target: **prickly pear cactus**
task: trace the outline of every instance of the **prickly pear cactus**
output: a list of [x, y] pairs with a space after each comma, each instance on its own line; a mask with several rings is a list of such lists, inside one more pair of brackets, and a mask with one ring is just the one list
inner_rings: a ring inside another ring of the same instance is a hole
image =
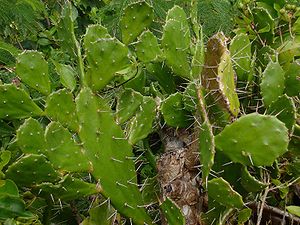
[[48, 64], [46, 60], [45, 60], [40, 52], [32, 51], [26, 51], [22, 53], [17, 57], [16, 70], [16, 72], [23, 82], [27, 84], [34, 89], [35, 89], [45, 95], [51, 94], [50, 93], [50, 81], [48, 73]]
[[5, 84], [0, 86], [0, 118], [11, 119], [16, 119], [27, 118], [33, 116], [39, 116], [43, 115], [43, 112], [41, 108], [35, 104], [28, 94], [23, 89], [19, 88], [12, 84]]

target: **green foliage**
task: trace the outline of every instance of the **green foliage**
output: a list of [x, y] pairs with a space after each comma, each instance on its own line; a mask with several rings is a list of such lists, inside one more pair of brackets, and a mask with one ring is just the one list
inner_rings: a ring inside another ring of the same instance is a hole
[[182, 214], [182, 213], [178, 207], [168, 198], [160, 205], [160, 206], [166, 218], [169, 225], [183, 225], [185, 224], [185, 220]]

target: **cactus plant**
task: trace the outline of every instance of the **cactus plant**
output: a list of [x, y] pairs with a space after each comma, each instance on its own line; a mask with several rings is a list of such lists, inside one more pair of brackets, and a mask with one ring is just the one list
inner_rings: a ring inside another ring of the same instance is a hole
[[177, 207], [175, 203], [174, 203], [168, 198], [166, 198], [166, 199], [160, 206], [164, 214], [169, 225], [184, 225], [185, 223], [185, 219], [182, 214], [181, 210]]
[[48, 64], [46, 60], [45, 60], [40, 52], [32, 51], [26, 51], [18, 55], [17, 59], [16, 68], [16, 72], [23, 82], [27, 84], [34, 89], [35, 89], [45, 95], [47, 95], [51, 92], [50, 87], [50, 81], [48, 73]]

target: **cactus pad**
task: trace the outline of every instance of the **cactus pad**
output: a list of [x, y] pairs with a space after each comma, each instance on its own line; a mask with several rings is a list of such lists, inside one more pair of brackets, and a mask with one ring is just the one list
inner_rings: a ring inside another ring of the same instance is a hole
[[275, 117], [262, 115], [256, 113], [252, 113], [241, 117], [237, 120], [228, 126], [220, 133], [215, 138], [216, 147], [225, 154], [234, 162], [238, 162], [244, 165], [253, 165], [257, 166], [272, 165], [276, 158], [280, 156], [286, 152], [289, 140], [288, 135], [288, 131], [284, 124]]
[[0, 85], [0, 118], [11, 119], [18, 119], [25, 118], [33, 116], [40, 116], [44, 113], [43, 112], [32, 100], [28, 94], [23, 90], [11, 84], [6, 84], [4, 85]]
[[262, 80], [260, 85], [262, 98], [265, 106], [268, 107], [271, 103], [275, 101], [283, 94], [285, 86], [284, 81], [285, 83], [285, 75], [284, 71], [278, 62], [269, 62], [262, 76]]
[[215, 200], [220, 204], [230, 208], [242, 208], [244, 204], [242, 198], [242, 196], [232, 189], [232, 188], [228, 182], [222, 178], [215, 178], [213, 179], [208, 181], [208, 195]]
[[251, 44], [249, 38], [247, 34], [238, 34], [232, 39], [229, 50], [233, 60], [233, 63], [234, 69], [237, 75], [238, 80], [245, 81], [249, 81], [252, 79], [251, 60]]
[[244, 187], [246, 191], [255, 193], [260, 191], [267, 187], [269, 185], [266, 183], [264, 183], [258, 180], [253, 176], [251, 175], [246, 166], [245, 165], [242, 169], [241, 174], [241, 183], [243, 187]]
[[174, 73], [185, 78], [190, 78], [189, 50], [190, 46], [190, 32], [188, 23], [186, 15], [183, 9], [175, 5], [168, 13], [166, 23], [164, 27], [162, 39], [161, 43], [164, 53], [166, 60], [166, 64], [172, 69]]
[[300, 61], [295, 61], [297, 62], [292, 63], [287, 71], [286, 70], [285, 77], [285, 91], [288, 96], [299, 96], [300, 94], [300, 77], [299, 73], [300, 67]]
[[108, 33], [107, 29], [99, 24], [94, 24], [96, 25], [89, 25], [87, 28], [84, 38], [84, 45], [85, 49], [87, 49], [91, 47], [91, 43], [95, 42], [96, 41], [100, 38], [110, 38], [110, 36]]
[[45, 60], [40, 52], [32, 51], [26, 51], [17, 56], [16, 72], [17, 74], [21, 79], [22, 81], [34, 89], [45, 95], [51, 94], [50, 93], [51, 89], [50, 88], [50, 81], [48, 73], [48, 64], [46, 60]]
[[22, 185], [27, 186], [31, 186], [39, 183], [46, 182], [54, 182], [58, 179], [58, 175], [51, 165], [49, 161], [42, 155], [29, 154], [19, 159], [9, 166], [6, 172], [6, 177], [14, 181], [17, 185], [22, 186]]
[[46, 129], [45, 136], [47, 144], [47, 156], [55, 168], [58, 168], [59, 170], [63, 170], [71, 172], [80, 172], [89, 171], [90, 165], [86, 155], [82, 148], [76, 143], [72, 137], [72, 135], [66, 128], [62, 127], [59, 123], [55, 122], [51, 122]]
[[135, 90], [129, 89], [127, 89], [123, 92], [122, 92], [118, 100], [116, 108], [116, 120], [118, 124], [122, 124], [123, 123], [132, 117], [136, 111], [143, 100], [143, 96], [138, 92], [133, 91]]
[[185, 219], [183, 215], [182, 214], [181, 210], [168, 198], [166, 198], [166, 199], [160, 206], [161, 209], [164, 215], [165, 216], [168, 223], [166, 224], [171, 225], [184, 225], [185, 223]]
[[143, 205], [141, 194], [136, 185], [137, 182], [136, 177], [134, 163], [132, 159], [133, 155], [132, 150], [125, 137], [120, 127], [118, 127], [114, 121], [113, 114], [104, 99], [100, 98], [92, 93], [89, 88], [83, 88], [76, 99], [77, 112], [80, 124], [79, 136], [82, 142], [88, 156], [93, 166], [92, 174], [100, 184], [103, 190], [103, 195], [110, 199], [115, 208], [124, 215], [131, 218], [137, 224], [142, 224], [145, 222], [151, 224], [151, 220], [142, 207], [138, 207]]
[[275, 115], [278, 119], [284, 123], [287, 128], [291, 131], [293, 130], [293, 126], [295, 125], [296, 121], [296, 108], [294, 102], [292, 98], [287, 96], [288, 95], [281, 95], [276, 101], [271, 104], [267, 110], [267, 113], [271, 115]]
[[58, 73], [60, 77], [60, 81], [64, 87], [65, 87], [71, 91], [71, 92], [75, 90], [76, 86], [76, 77], [77, 75], [74, 69], [69, 65], [68, 65], [57, 63], [54, 62], [56, 71]]
[[72, 93], [65, 89], [62, 89], [55, 92], [48, 96], [46, 103], [45, 112], [48, 117], [52, 120], [60, 122], [63, 125], [67, 127], [73, 131], [78, 131], [78, 121], [76, 113], [76, 108]]
[[122, 40], [126, 45], [130, 43], [136, 39], [138, 35], [140, 35], [144, 29], [150, 26], [153, 21], [154, 17], [154, 15], [153, 8], [147, 3], [143, 1], [133, 3], [127, 6], [124, 10], [124, 14], [123, 14], [120, 22], [122, 35]]
[[44, 138], [44, 130], [41, 124], [36, 120], [32, 118], [29, 118], [21, 125], [17, 131], [17, 143], [23, 153], [25, 153], [30, 154], [28, 153], [37, 154], [44, 154], [44, 151], [46, 147], [46, 144]]
[[171, 95], [167, 98], [166, 98], [162, 104], [161, 109], [162, 114], [166, 123], [170, 126], [177, 127], [185, 127], [189, 126], [192, 122], [193, 119], [189, 112], [184, 109], [184, 104], [182, 98], [182, 94], [178, 92], [176, 93]]
[[156, 104], [154, 99], [150, 97], [144, 97], [143, 102], [139, 107], [138, 111], [137, 111], [135, 116], [131, 119], [128, 131], [128, 140], [131, 145], [135, 144], [138, 141], [143, 139], [147, 137], [148, 135], [152, 130], [152, 125], [156, 115]]
[[142, 33], [142, 35], [138, 38], [138, 42], [135, 44], [136, 52], [138, 59], [143, 62], [148, 62], [153, 61], [157, 59], [161, 56], [161, 50], [159, 45], [157, 39], [151, 31], [146, 31]]
[[129, 61], [128, 56], [128, 51], [127, 47], [120, 42], [115, 38], [101, 38], [96, 41], [91, 43], [90, 43], [88, 48], [85, 48], [87, 59], [89, 65], [85, 79], [85, 83], [86, 83], [94, 90], [99, 90], [105, 87], [114, 77], [115, 73], [123, 69], [128, 65]]

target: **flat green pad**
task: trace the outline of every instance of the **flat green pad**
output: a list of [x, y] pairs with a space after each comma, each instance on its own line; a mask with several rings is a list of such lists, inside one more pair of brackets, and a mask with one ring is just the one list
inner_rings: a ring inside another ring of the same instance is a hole
[[164, 25], [163, 34], [162, 38], [161, 43], [164, 53], [166, 60], [166, 64], [172, 69], [174, 73], [185, 78], [190, 78], [190, 62], [189, 58], [190, 58], [189, 54], [190, 42], [190, 31], [186, 15], [183, 9], [178, 6], [175, 6], [168, 12], [167, 17], [166, 24]]
[[289, 67], [285, 74], [285, 91], [288, 96], [299, 96], [300, 94], [300, 62], [298, 61], [295, 62], [289, 65]]
[[76, 77], [77, 75], [74, 69], [69, 65], [62, 64], [54, 62], [55, 67], [56, 71], [60, 77], [60, 81], [63, 86], [71, 91], [71, 92], [75, 90], [77, 84]]
[[198, 109], [200, 116], [201, 120], [201, 124], [199, 128], [199, 139], [198, 144], [199, 142], [200, 159], [202, 166], [202, 180], [205, 188], [207, 188], [207, 180], [211, 169], [214, 163], [215, 149], [215, 144], [214, 137], [211, 124], [210, 123], [207, 113], [207, 107], [205, 101], [204, 96], [201, 89], [199, 89], [198, 91], [197, 89], [198, 103]]
[[215, 141], [217, 148], [229, 157], [234, 162], [238, 162], [244, 165], [267, 166], [272, 165], [276, 158], [280, 156], [286, 152], [289, 140], [288, 131], [284, 124], [275, 117], [271, 116], [261, 115], [256, 113], [252, 113], [241, 117], [230, 125], [226, 126], [224, 130], [215, 137]]
[[60, 122], [63, 125], [67, 127], [71, 130], [74, 131], [78, 131], [78, 121], [76, 113], [76, 108], [73, 96], [69, 91], [65, 89], [62, 89], [57, 91], [50, 94], [47, 99], [46, 102], [45, 112], [48, 117], [52, 120]]
[[230, 208], [242, 208], [244, 204], [241, 195], [232, 189], [232, 188], [228, 182], [222, 178], [215, 178], [213, 179], [208, 181], [208, 195], [215, 200], [220, 204]]
[[84, 151], [80, 146], [73, 138], [71, 133], [65, 128], [57, 122], [51, 122], [47, 127], [45, 133], [45, 137], [47, 144], [47, 153], [46, 155], [56, 169], [72, 172], [84, 172], [90, 170], [90, 165], [87, 157]]
[[65, 2], [67, 3], [63, 5], [62, 10], [62, 15], [57, 27], [57, 33], [60, 44], [60, 47], [69, 54], [72, 58], [76, 58], [79, 46], [78, 41], [77, 43], [76, 37], [74, 31], [74, 23], [73, 19], [75, 15], [74, 14], [73, 6], [72, 6], [71, 2]]
[[225, 51], [221, 57], [221, 61], [218, 68], [218, 75], [219, 87], [227, 106], [229, 107], [229, 111], [236, 117], [238, 116], [240, 103], [239, 102], [238, 96], [235, 89], [235, 76], [232, 65], [229, 51]]
[[197, 96], [197, 91], [195, 83], [189, 83], [184, 92], [183, 95], [184, 108], [188, 111], [193, 112], [195, 112], [197, 108], [197, 101], [198, 103]]
[[156, 103], [154, 99], [150, 97], [144, 97], [142, 103], [139, 107], [138, 111], [137, 111], [135, 116], [131, 119], [128, 130], [128, 142], [132, 145], [136, 144], [138, 141], [143, 139], [147, 137], [151, 132], [153, 128], [152, 127], [153, 122], [156, 116]]
[[19, 88], [12, 84], [6, 84], [4, 85], [0, 85], [0, 118], [11, 119], [20, 119], [27, 118], [33, 116], [41, 116], [44, 112], [34, 103], [30, 97], [24, 90]]
[[161, 112], [165, 121], [169, 126], [178, 127], [185, 127], [189, 126], [192, 122], [193, 119], [189, 112], [186, 110], [184, 108], [183, 98], [181, 93], [177, 92], [177, 93], [171, 95], [167, 98], [166, 98], [162, 104], [161, 108]]
[[276, 100], [276, 101], [271, 104], [267, 110], [267, 114], [274, 115], [281, 121], [282, 121], [289, 130], [290, 131], [292, 131], [294, 126], [296, 122], [296, 109], [295, 104], [292, 98], [287, 96], [286, 94], [281, 96]]
[[0, 193], [0, 220], [2, 220], [14, 218], [19, 217], [28, 218], [34, 218], [34, 216], [31, 212], [27, 211], [26, 210], [24, 201], [20, 198], [15, 196], [8, 195], [1, 195]]
[[157, 39], [153, 33], [151, 31], [147, 30], [148, 31], [143, 32], [138, 39], [138, 42], [135, 44], [136, 52], [138, 59], [143, 62], [148, 62], [157, 60], [161, 55], [162, 53]]
[[64, 201], [68, 201], [77, 199], [95, 194], [97, 194], [101, 191], [100, 187], [96, 184], [88, 183], [80, 179], [75, 178], [70, 176], [71, 175], [66, 175], [63, 179], [56, 184], [55, 185], [51, 183], [43, 183], [36, 186], [35, 188], [42, 196], [45, 192], [48, 196], [48, 194], [52, 194], [54, 197]]
[[284, 81], [285, 83], [285, 73], [284, 71], [278, 62], [272, 62], [271, 60], [267, 66], [264, 72], [263, 71], [262, 80], [260, 86], [262, 98], [265, 106], [268, 107], [273, 102], [274, 102], [283, 94], [285, 86]]
[[8, 180], [1, 180], [0, 191], [0, 196], [3, 195], [7, 194], [13, 196], [19, 197], [19, 192], [17, 187], [15, 183], [11, 180], [7, 179]]
[[153, 21], [154, 17], [154, 15], [153, 8], [147, 3], [143, 1], [133, 3], [127, 6], [124, 10], [120, 23], [122, 35], [122, 41], [127, 45], [133, 41], [141, 34], [144, 29], [150, 26]]
[[46, 147], [46, 144], [44, 138], [44, 130], [41, 124], [36, 120], [32, 118], [29, 118], [21, 125], [17, 131], [17, 138], [16, 140], [18, 145], [22, 151], [23, 153], [30, 154], [30, 153], [35, 154], [44, 154], [44, 151]]
[[46, 60], [45, 60], [40, 52], [34, 51], [24, 51], [24, 52], [19, 55], [18, 55], [17, 59], [16, 68], [16, 74], [20, 77], [22, 81], [32, 88], [36, 90], [45, 95], [46, 95], [50, 94], [51, 90], [50, 85], [50, 80], [48, 72], [48, 64]]
[[90, 43], [88, 48], [84, 48], [87, 56], [88, 65], [89, 64], [85, 79], [85, 83], [86, 83], [94, 90], [100, 90], [106, 86], [113, 78], [115, 75], [115, 73], [125, 68], [129, 65], [128, 53], [128, 49], [125, 45], [120, 42], [115, 38], [100, 38], [94, 42]]
[[266, 183], [264, 183], [258, 180], [253, 176], [251, 175], [246, 166], [245, 165], [242, 169], [241, 174], [241, 183], [243, 187], [244, 187], [246, 191], [251, 192], [253, 193], [258, 192], [262, 190], [268, 186], [268, 184]]
[[49, 161], [42, 155], [29, 154], [19, 159], [9, 166], [6, 172], [6, 177], [12, 180], [19, 186], [25, 186], [29, 187], [36, 184], [44, 182], [54, 182], [58, 179], [58, 175], [51, 165]]
[[166, 219], [167, 219], [168, 225], [184, 225], [185, 223], [185, 219], [183, 215], [182, 214], [181, 210], [168, 198], [166, 198], [166, 199], [160, 206], [161, 209]]
[[84, 38], [84, 45], [85, 49], [87, 49], [91, 47], [91, 43], [95, 42], [96, 41], [100, 38], [110, 38], [110, 36], [106, 28], [99, 24], [92, 24], [94, 25], [89, 25], [86, 30], [86, 32]]
[[152, 220], [148, 216], [143, 208], [138, 206], [143, 205], [141, 194], [136, 185], [137, 181], [134, 163], [132, 159], [133, 156], [131, 147], [128, 143], [121, 128], [115, 123], [112, 111], [104, 100], [93, 94], [89, 88], [83, 88], [76, 99], [77, 112], [80, 124], [79, 136], [85, 149], [89, 159], [93, 166], [92, 174], [95, 178], [100, 183], [103, 190], [103, 195], [110, 199], [114, 207], [121, 213], [127, 217], [131, 218], [137, 224], [144, 224], [144, 222], [152, 224]]
[[229, 48], [231, 56], [233, 60], [233, 66], [235, 71], [237, 75], [238, 80], [245, 81], [249, 81], [252, 79], [251, 60], [251, 44], [248, 35], [243, 33], [235, 36], [231, 41], [230, 48]]
[[138, 92], [135, 91], [131, 89], [127, 89], [123, 91], [119, 97], [118, 100], [116, 108], [116, 120], [118, 124], [122, 124], [123, 123], [132, 117], [136, 111], [143, 100], [143, 96]]

